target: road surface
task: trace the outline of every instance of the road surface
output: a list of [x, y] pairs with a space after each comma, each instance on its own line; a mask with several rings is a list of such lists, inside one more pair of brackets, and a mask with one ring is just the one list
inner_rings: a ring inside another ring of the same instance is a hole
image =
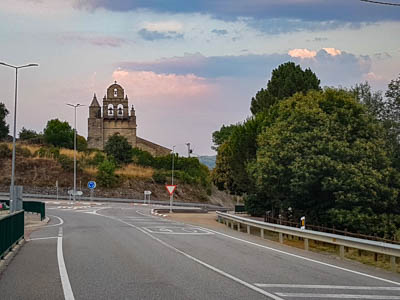
[[400, 299], [400, 275], [319, 254], [292, 248], [225, 228], [214, 230], [177, 222], [150, 214], [150, 207], [139, 205], [100, 203], [95, 205], [85, 204], [71, 205], [64, 201], [47, 201], [47, 213], [51, 219], [48, 225], [34, 232], [0, 278], [0, 299], [212, 299]]

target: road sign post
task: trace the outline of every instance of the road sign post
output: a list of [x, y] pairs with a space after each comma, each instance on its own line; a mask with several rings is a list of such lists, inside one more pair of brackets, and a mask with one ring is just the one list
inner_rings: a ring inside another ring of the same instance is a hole
[[173, 195], [176, 188], [176, 185], [166, 185], [166, 188], [170, 196], [170, 213], [172, 213], [173, 199]]
[[150, 203], [151, 191], [146, 191], [148, 190], [144, 191], [144, 205], [148, 199], [148, 203], [150, 206]]
[[96, 187], [96, 182], [94, 181], [89, 181], [87, 187], [88, 185], [88, 187], [90, 190], [90, 201], [93, 201], [94, 190]]

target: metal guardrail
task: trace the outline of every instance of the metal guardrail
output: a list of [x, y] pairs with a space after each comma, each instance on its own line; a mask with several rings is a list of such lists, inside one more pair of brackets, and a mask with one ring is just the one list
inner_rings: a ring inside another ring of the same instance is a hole
[[[148, 203], [148, 199], [147, 201], [140, 199], [115, 198], [90, 197], [79, 197], [78, 200], [90, 201], [107, 202], [132, 203]], [[214, 205], [201, 203], [197, 203], [177, 202], [174, 201], [173, 206], [177, 206], [196, 207], [205, 208], [209, 210], [214, 210], [227, 211], [228, 209], [221, 206]], [[49, 199], [54, 200], [58, 197], [55, 195], [31, 194], [24, 193], [23, 196], [24, 198], [37, 199]], [[169, 200], [151, 200], [151, 204], [162, 205], [169, 205]], [[58, 198], [60, 200], [70, 200], [69, 196], [59, 195]], [[9, 198], [9, 193], [5, 192], [0, 192], [0, 196]]]
[[304, 239], [304, 246], [305, 250], [309, 250], [309, 242], [310, 240], [328, 243], [339, 246], [340, 257], [344, 258], [345, 247], [368, 251], [374, 253], [384, 254], [389, 256], [392, 270], [397, 270], [396, 259], [400, 257], [400, 245], [386, 243], [345, 236], [334, 234], [297, 228], [276, 224], [263, 222], [233, 215], [217, 211], [218, 219], [219, 222], [224, 223], [234, 229], [235, 225], [240, 232], [242, 224], [246, 226], [247, 232], [249, 235], [252, 227], [260, 229], [261, 237], [264, 238], [264, 231], [269, 231], [278, 233], [280, 243], [283, 243], [283, 235], [294, 236]]
[[[37, 213], [41, 215], [41, 219], [42, 221], [45, 217], [45, 204], [44, 202], [34, 201], [23, 201], [23, 210], [29, 212], [33, 213]], [[0, 198], [0, 202], [5, 203], [9, 206], [10, 206], [10, 201], [8, 200], [1, 200]]]
[[0, 219], [0, 259], [4, 257], [10, 249], [24, 237], [24, 211], [20, 211], [15, 213], [7, 215], [1, 218]]

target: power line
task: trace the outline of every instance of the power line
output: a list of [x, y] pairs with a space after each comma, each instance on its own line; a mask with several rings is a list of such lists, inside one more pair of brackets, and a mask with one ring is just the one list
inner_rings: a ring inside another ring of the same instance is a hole
[[360, 0], [361, 2], [365, 2], [384, 5], [396, 6], [400, 6], [400, 3], [396, 3], [386, 2], [381, 1], [365, 0]]

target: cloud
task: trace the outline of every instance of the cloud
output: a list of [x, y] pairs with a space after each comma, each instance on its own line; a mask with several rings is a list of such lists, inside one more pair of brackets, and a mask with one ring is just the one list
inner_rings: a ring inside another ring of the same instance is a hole
[[329, 54], [332, 56], [341, 55], [342, 52], [340, 52], [342, 51], [334, 48], [323, 48], [323, 50], [324, 50]]
[[300, 65], [304, 68], [311, 68], [321, 80], [322, 85], [335, 85], [350, 86], [362, 81], [365, 75], [371, 72], [372, 59], [368, 56], [361, 56], [349, 53], [333, 48], [326, 48], [330, 50], [323, 49], [316, 51], [305, 49], [294, 49], [289, 52], [293, 55], [287, 54], [250, 54], [234, 56], [213, 56], [207, 57], [197, 53], [145, 62], [122, 62], [117, 65], [125, 70], [136, 71], [142, 71], [160, 73], [171, 73], [184, 76], [187, 74], [194, 74], [202, 78], [214, 79], [229, 78], [235, 78], [239, 80], [246, 80], [250, 78], [254, 80], [264, 79], [264, 83], [268, 80], [273, 69], [288, 61], [292, 61]]
[[294, 58], [311, 58], [315, 57], [317, 53], [316, 51], [312, 51], [307, 49], [293, 49], [288, 52], [289, 56], [293, 57]]
[[159, 99], [164, 97], [169, 100], [174, 99], [187, 99], [191, 97], [198, 97], [207, 95], [211, 91], [213, 86], [205, 79], [192, 74], [181, 75], [173, 74], [164, 74], [147, 71], [135, 71], [117, 70], [113, 72], [112, 77], [124, 86], [129, 89], [129, 88], [134, 92], [134, 96], [149, 99]]
[[96, 46], [120, 47], [129, 42], [125, 39], [109, 36], [88, 36], [77, 34], [65, 34], [60, 37], [64, 40], [73, 41], [84, 42], [89, 43]]
[[78, 8], [85, 8], [90, 9], [103, 8], [114, 11], [124, 11], [144, 9], [164, 13], [197, 13], [208, 14], [219, 19], [234, 20], [241, 17], [252, 18], [256, 20], [281, 19], [287, 19], [307, 21], [334, 21], [355, 23], [356, 22], [371, 22], [386, 20], [400, 20], [400, 16], [397, 10], [387, 7], [368, 4], [359, 1], [339, 0], [332, 1], [320, 0], [262, 0], [254, 1], [232, 0], [194, 0], [190, 1], [182, 0], [167, 1], [163, 0], [143, 1], [121, 0], [75, 0], [74, 5]]
[[324, 37], [316, 37], [312, 40], [306, 40], [309, 42], [324, 42], [328, 40], [328, 38]]
[[144, 28], [150, 31], [165, 32], [178, 32], [182, 31], [183, 27], [183, 26], [180, 22], [174, 21], [167, 21], [163, 22], [146, 22], [143, 27]]
[[228, 31], [224, 29], [215, 29], [211, 31], [211, 32], [221, 36], [222, 35], [224, 35], [228, 34]]
[[140, 30], [139, 29], [138, 34], [145, 40], [150, 41], [170, 39], [179, 39], [183, 38], [183, 34], [178, 33], [174, 31], [165, 32], [153, 31], [148, 30], [144, 28]]

